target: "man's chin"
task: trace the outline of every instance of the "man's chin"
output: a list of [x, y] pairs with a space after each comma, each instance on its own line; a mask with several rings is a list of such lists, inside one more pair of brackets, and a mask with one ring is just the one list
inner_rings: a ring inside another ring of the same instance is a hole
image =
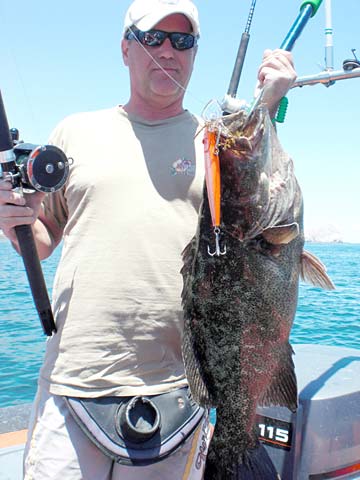
[[153, 95], [155, 95], [161, 97], [173, 97], [182, 96], [183, 94], [183, 89], [179, 86], [169, 79], [170, 80], [166, 81], [160, 82], [153, 86], [152, 91]]

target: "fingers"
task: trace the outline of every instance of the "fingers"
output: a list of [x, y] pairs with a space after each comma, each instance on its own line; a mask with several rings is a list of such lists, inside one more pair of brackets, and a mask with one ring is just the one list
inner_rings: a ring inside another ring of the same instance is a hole
[[[5, 205], [1, 206], [1, 218], [6, 219], [13, 217], [17, 219], [19, 218], [23, 218], [25, 219], [30, 218], [30, 222], [34, 214], [34, 212], [32, 208], [26, 206], [24, 207], [19, 207], [11, 205]], [[16, 224], [18, 224], [17, 220], [16, 219]]]
[[281, 98], [285, 96], [293, 84], [297, 77], [293, 62], [292, 53], [277, 48], [276, 50], [264, 50], [263, 59], [258, 71], [258, 85], [256, 91], [263, 88], [262, 102], [267, 106], [271, 116], [275, 115]]
[[20, 194], [12, 190], [12, 185], [10, 181], [4, 180], [0, 180], [0, 228], [9, 239], [15, 243], [17, 243], [16, 235], [14, 229], [15, 226], [22, 225], [30, 225], [35, 222], [38, 214], [39, 206], [43, 197], [42, 193], [37, 199], [37, 194], [32, 195], [34, 198], [30, 201], [28, 201]]
[[276, 66], [279, 62], [280, 63], [286, 68], [294, 69], [293, 57], [291, 52], [288, 52], [284, 50], [279, 49], [271, 50], [268, 49], [264, 51], [263, 57], [262, 64], [271, 64], [271, 62], [275, 62]]
[[37, 219], [34, 215], [34, 211], [29, 207], [19, 207], [11, 205], [4, 205], [0, 207], [0, 226], [3, 230], [7, 230], [15, 226], [25, 224], [32, 224]]
[[261, 86], [263, 86], [272, 82], [279, 84], [279, 89], [283, 90], [285, 94], [296, 79], [296, 73], [293, 62], [292, 53], [278, 49], [276, 50], [265, 50], [262, 63], [259, 68], [258, 75], [258, 79]]
[[26, 205], [34, 209], [35, 211], [38, 210], [46, 194], [45, 193], [36, 191], [31, 193], [26, 193], [23, 195], [13, 190], [13, 187], [10, 181], [4, 180], [0, 180], [0, 208], [2, 204], [3, 205], [8, 204], [20, 206], [24, 206]]
[[16, 205], [23, 206], [27, 203], [26, 202], [25, 198], [21, 195], [12, 190], [13, 187], [10, 181], [2, 180], [0, 180], [0, 206], [6, 204], [11, 204]]
[[3, 232], [6, 237], [10, 239], [13, 243], [17, 244], [17, 237], [15, 232], [14, 227], [21, 225], [32, 225], [36, 220], [33, 209], [29, 207], [18, 206], [7, 204], [9, 205], [0, 205], [0, 228]]
[[263, 54], [263, 61], [274, 56], [285, 59], [292, 64], [293, 64], [293, 58], [292, 53], [282, 49], [275, 49], [273, 50], [269, 49], [265, 49], [264, 53]]

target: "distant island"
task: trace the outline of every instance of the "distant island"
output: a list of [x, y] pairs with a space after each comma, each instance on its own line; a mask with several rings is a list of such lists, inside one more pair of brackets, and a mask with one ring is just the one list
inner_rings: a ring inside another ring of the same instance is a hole
[[305, 239], [307, 242], [320, 243], [344, 243], [343, 237], [339, 230], [333, 225], [325, 225], [318, 227], [309, 229], [309, 231], [305, 231]]

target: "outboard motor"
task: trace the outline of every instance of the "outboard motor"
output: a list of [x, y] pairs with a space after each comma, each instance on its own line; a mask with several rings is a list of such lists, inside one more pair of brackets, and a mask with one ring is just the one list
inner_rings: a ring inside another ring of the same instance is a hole
[[316, 345], [294, 345], [295, 356], [294, 358], [299, 390], [299, 406], [297, 412], [293, 414], [285, 407], [258, 407], [257, 414], [259, 437], [264, 444], [278, 472], [283, 480], [291, 480], [360, 479], [360, 350]]

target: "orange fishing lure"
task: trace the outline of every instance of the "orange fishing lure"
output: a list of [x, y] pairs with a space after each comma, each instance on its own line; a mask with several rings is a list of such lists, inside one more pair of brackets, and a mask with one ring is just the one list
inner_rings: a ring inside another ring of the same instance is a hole
[[220, 164], [218, 152], [218, 133], [206, 126], [205, 128], [203, 144], [204, 142], [205, 170], [205, 177], [209, 204], [212, 220], [213, 227], [215, 228], [220, 226], [221, 216], [221, 193], [220, 170]]

